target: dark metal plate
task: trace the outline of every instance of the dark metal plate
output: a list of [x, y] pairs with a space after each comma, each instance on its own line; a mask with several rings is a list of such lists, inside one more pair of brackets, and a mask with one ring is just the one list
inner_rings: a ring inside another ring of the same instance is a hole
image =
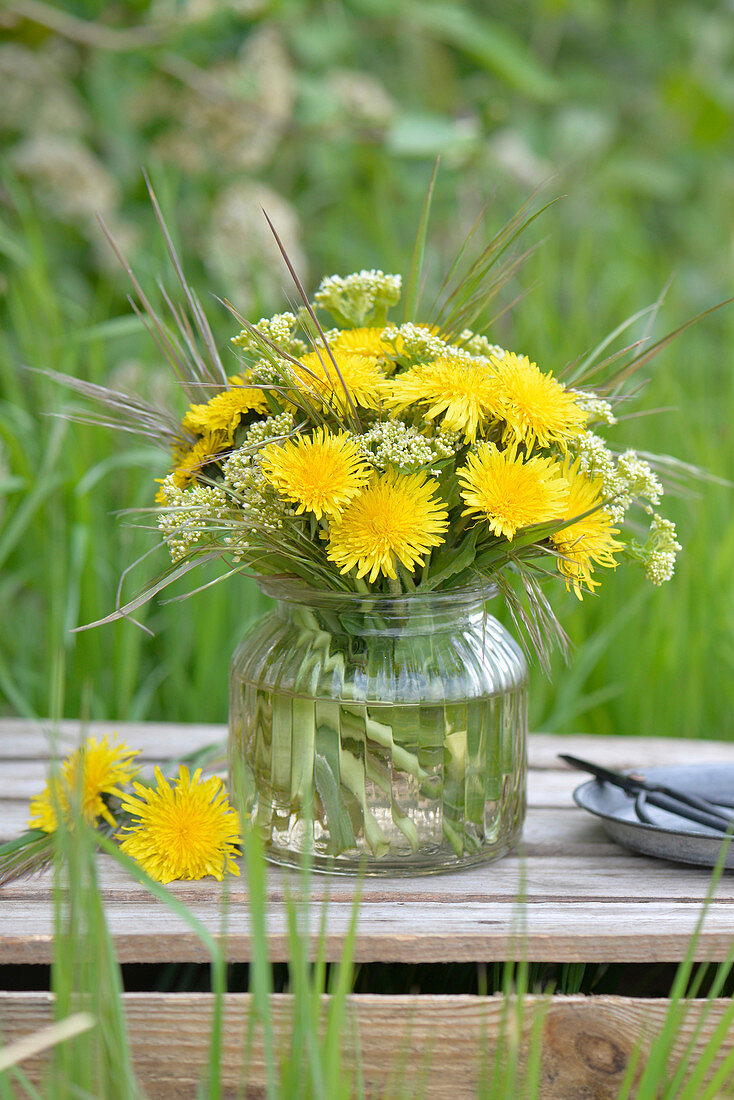
[[[715, 866], [726, 837], [702, 825], [685, 820], [648, 804], [645, 809], [652, 823], [641, 823], [635, 812], [634, 800], [619, 788], [593, 779], [577, 787], [573, 796], [578, 805], [601, 819], [605, 829], [614, 840], [635, 851], [660, 858], [704, 866]], [[668, 766], [636, 769], [634, 773], [650, 781], [665, 784], [720, 804], [734, 804], [734, 765], [730, 763]], [[734, 840], [726, 852], [725, 867], [734, 870]]]

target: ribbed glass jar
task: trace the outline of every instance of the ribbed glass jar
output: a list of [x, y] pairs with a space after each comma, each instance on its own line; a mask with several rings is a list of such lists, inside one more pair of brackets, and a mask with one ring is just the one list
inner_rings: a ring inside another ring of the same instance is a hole
[[305, 848], [312, 849], [314, 867], [335, 872], [378, 874], [424, 874], [497, 859], [514, 845], [521, 831], [525, 808], [527, 702], [527, 667], [522, 652], [503, 626], [485, 609], [493, 590], [469, 590], [399, 597], [365, 596], [316, 591], [296, 581], [262, 578], [260, 588], [277, 601], [275, 610], [250, 629], [234, 654], [230, 676], [230, 771], [274, 862], [295, 866]]

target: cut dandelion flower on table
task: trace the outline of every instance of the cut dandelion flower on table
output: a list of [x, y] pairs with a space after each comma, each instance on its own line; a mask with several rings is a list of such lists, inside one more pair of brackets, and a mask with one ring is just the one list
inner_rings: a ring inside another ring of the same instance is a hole
[[177, 879], [198, 879], [210, 875], [221, 881], [224, 874], [240, 874], [235, 860], [241, 840], [239, 816], [231, 806], [223, 780], [217, 776], [202, 778], [202, 769], [197, 767], [192, 776], [186, 766], [180, 763], [177, 777], [169, 781], [156, 766], [154, 783], [139, 781], [140, 766], [133, 762], [140, 752], [105, 736], [100, 742], [91, 735], [59, 765], [39, 794], [31, 799], [29, 810], [30, 831], [11, 842], [0, 846], [0, 884], [43, 869], [53, 860], [56, 852], [55, 836], [62, 818], [64, 827], [73, 830], [78, 819], [103, 836], [117, 840], [122, 851], [133, 858], [151, 878], [164, 883]]
[[123, 827], [118, 836], [121, 851], [135, 859], [152, 879], [165, 883], [179, 879], [199, 879], [210, 875], [220, 881], [225, 873], [240, 874], [234, 859], [241, 841], [239, 817], [230, 805], [224, 783], [217, 775], [203, 780], [200, 768], [191, 776], [185, 765], [180, 765], [178, 777], [170, 784], [159, 768], [155, 769], [155, 787], [134, 783], [134, 794], [127, 794], [122, 800], [122, 809], [130, 818], [132, 823]]
[[87, 824], [94, 825], [100, 817], [113, 829], [117, 824], [110, 807], [111, 799], [120, 800], [123, 796], [123, 788], [139, 773], [139, 767], [132, 763], [139, 751], [129, 749], [124, 743], [110, 742], [107, 736], [100, 741], [91, 736], [63, 762], [58, 773], [49, 778], [43, 791], [30, 802], [29, 828], [52, 834], [58, 827], [59, 811], [68, 827], [72, 825], [75, 812], [79, 812]]
[[0, 846], [0, 887], [5, 881], [41, 870], [50, 864], [56, 851], [55, 835], [61, 818], [65, 828], [73, 829], [78, 816], [85, 824], [111, 835], [116, 828], [120, 802], [126, 785], [138, 774], [139, 768], [133, 759], [140, 754], [121, 742], [112, 741], [106, 736], [100, 740], [89, 736], [60, 765], [49, 777], [42, 791], [31, 799], [29, 810], [29, 830], [14, 840]]

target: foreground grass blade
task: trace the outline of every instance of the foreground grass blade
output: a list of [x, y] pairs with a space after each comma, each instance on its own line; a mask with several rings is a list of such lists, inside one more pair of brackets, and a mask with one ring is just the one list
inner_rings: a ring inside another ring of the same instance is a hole
[[135, 1078], [123, 1009], [121, 976], [105, 919], [94, 854], [97, 835], [78, 818], [73, 831], [61, 826], [56, 832], [60, 861], [56, 874], [55, 895], [56, 931], [52, 983], [57, 1021], [65, 1019], [80, 1006], [91, 1013], [97, 1025], [95, 1029], [56, 1049], [53, 1066], [53, 1081], [59, 1100], [74, 1097], [78, 1088], [116, 1100], [137, 1100], [140, 1094]]
[[[217, 1041], [222, 1041], [221, 1012], [221, 1000], [226, 988], [226, 971], [224, 955], [221, 945], [205, 925], [161, 884], [152, 879], [135, 861], [120, 851], [115, 842], [103, 837], [99, 837], [99, 846], [107, 854], [113, 857], [116, 861], [128, 874], [188, 925], [209, 953], [211, 967], [213, 991], [215, 995], [215, 1010], [212, 1023], [212, 1033], [214, 1040], [209, 1063], [210, 1075], [209, 1085], [211, 1097], [218, 1096], [220, 1092], [219, 1057], [217, 1050]], [[217, 1059], [217, 1067], [213, 1067], [213, 1059]]]
[[0, 1074], [28, 1059], [46, 1051], [93, 1028], [96, 1022], [91, 1014], [82, 1012], [74, 1014], [59, 1022], [49, 1026], [6, 1047], [0, 1049]]
[[722, 844], [717, 861], [712, 873], [708, 890], [685, 956], [677, 970], [670, 996], [671, 1003], [662, 1028], [652, 1044], [646, 1058], [639, 1080], [635, 1083], [636, 1070], [641, 1058], [642, 1036], [634, 1052], [624, 1080], [620, 1088], [618, 1100], [629, 1100], [634, 1083], [636, 1100], [655, 1100], [660, 1094], [660, 1086], [668, 1077], [670, 1061], [686, 1010], [685, 998], [690, 986], [695, 956], [708, 912], [723, 872], [731, 840], [730, 834]]
[[248, 894], [252, 947], [252, 959], [250, 965], [250, 977], [255, 1013], [262, 1027], [266, 1076], [266, 1093], [269, 1100], [276, 1100], [279, 1095], [276, 1073], [276, 1051], [271, 1012], [271, 998], [273, 991], [272, 971], [269, 959], [266, 918], [266, 867], [262, 843], [255, 829], [245, 826], [243, 832], [243, 848]]

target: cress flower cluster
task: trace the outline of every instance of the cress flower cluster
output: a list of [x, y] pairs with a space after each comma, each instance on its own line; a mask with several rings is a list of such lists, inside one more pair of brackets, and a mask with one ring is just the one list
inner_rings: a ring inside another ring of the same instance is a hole
[[[289, 573], [328, 590], [397, 593], [467, 584], [523, 562], [556, 572], [579, 598], [598, 587], [597, 569], [615, 568], [622, 555], [641, 564], [654, 584], [670, 578], [678, 545], [673, 525], [657, 513], [664, 487], [650, 464], [628, 448], [618, 453], [598, 434], [616, 423], [614, 404], [594, 391], [569, 387], [553, 371], [470, 330], [444, 331], [438, 324], [392, 323], [388, 316], [401, 297], [401, 277], [374, 270], [324, 279], [309, 310], [266, 317], [231, 339], [239, 362], [232, 375], [189, 407], [182, 419], [171, 471], [160, 484], [158, 524], [175, 563], [221, 550], [260, 573]], [[621, 527], [633, 505], [639, 508], [637, 537], [624, 539]], [[640, 537], [639, 518], [649, 531]]]

